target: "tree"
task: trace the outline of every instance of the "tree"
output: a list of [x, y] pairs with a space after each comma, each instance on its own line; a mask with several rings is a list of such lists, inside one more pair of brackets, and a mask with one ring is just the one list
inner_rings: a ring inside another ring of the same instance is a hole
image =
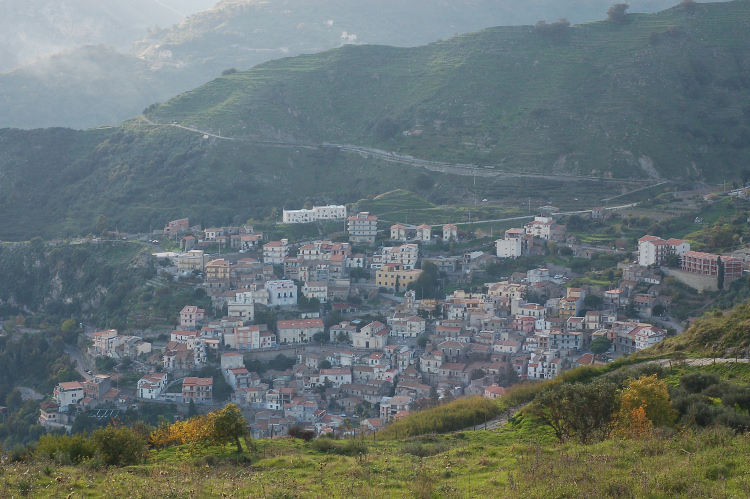
[[589, 309], [597, 309], [602, 305], [602, 299], [599, 295], [591, 294], [584, 297], [584, 305]]
[[565, 40], [570, 27], [570, 23], [567, 19], [561, 18], [556, 22], [548, 24], [544, 21], [537, 22], [535, 26], [536, 31], [557, 41], [561, 41]]
[[194, 401], [192, 397], [189, 402], [188, 407], [187, 417], [188, 419], [194, 417], [198, 415], [197, 409]]
[[719, 291], [722, 291], [724, 287], [724, 276], [725, 272], [724, 270], [724, 266], [721, 260], [721, 257], [718, 257], [717, 260], [718, 271], [717, 278], [717, 287]]
[[664, 426], [673, 427], [679, 412], [672, 408], [667, 385], [663, 380], [659, 380], [656, 374], [649, 376], [643, 376], [637, 379], [630, 378], [626, 381], [625, 386], [618, 394], [619, 404], [619, 410], [615, 418], [615, 427], [618, 434], [625, 436], [629, 435], [629, 429], [634, 422], [634, 418], [638, 409], [643, 409], [646, 417], [654, 427]]
[[225, 445], [226, 443], [233, 442], [237, 445], [238, 452], [244, 452], [239, 437], [246, 438], [247, 432], [247, 422], [236, 404], [229, 404], [221, 410], [210, 414], [210, 420], [213, 424], [213, 437], [218, 445]]
[[132, 429], [124, 426], [118, 427], [112, 425], [102, 429], [96, 430], [92, 433], [92, 438], [95, 445], [105, 463], [109, 466], [127, 466], [141, 463], [145, 459], [147, 445], [146, 440]]
[[102, 233], [108, 229], [108, 221], [107, 217], [102, 214], [100, 214], [97, 219], [96, 226], [97, 233], [101, 234]]
[[416, 343], [417, 341], [417, 345], [421, 348], [424, 349], [429, 341], [429, 337], [425, 334], [418, 336]]
[[311, 337], [313, 341], [321, 344], [321, 345], [327, 342], [329, 338], [329, 334], [323, 331], [321, 331], [316, 333]]
[[223, 76], [227, 76], [238, 72], [238, 70], [236, 68], [232, 67], [233, 68], [229, 68], [222, 71], [221, 75]]
[[618, 3], [611, 6], [607, 13], [608, 19], [610, 21], [619, 24], [623, 24], [627, 21], [627, 16], [626, 12], [629, 8], [629, 5], [624, 3]]
[[332, 366], [331, 362], [325, 359], [321, 361], [319, 367], [322, 369], [330, 369]]
[[611, 340], [603, 336], [600, 336], [591, 341], [589, 348], [593, 354], [602, 354], [606, 352], [611, 348], [612, 344]]
[[653, 307], [652, 311], [652, 315], [657, 316], [662, 316], [665, 312], [665, 308], [662, 304], [658, 304]]
[[550, 426], [561, 443], [574, 437], [585, 444], [597, 438], [604, 438], [608, 433], [616, 399], [616, 384], [598, 379], [589, 384], [579, 383], [560, 383], [540, 394], [530, 408], [530, 413], [537, 418], [543, 424]]

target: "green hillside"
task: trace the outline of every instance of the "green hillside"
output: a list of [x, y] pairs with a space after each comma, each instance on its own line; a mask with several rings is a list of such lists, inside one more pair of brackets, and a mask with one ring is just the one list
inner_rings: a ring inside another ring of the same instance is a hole
[[[630, 15], [624, 24], [603, 21], [567, 28], [561, 38], [534, 27], [494, 28], [421, 47], [348, 46], [318, 54], [273, 61], [244, 72], [230, 74], [148, 110], [147, 118], [132, 119], [115, 128], [76, 132], [58, 129], [32, 131], [0, 130], [0, 238], [17, 239], [37, 235], [75, 235], [89, 232], [100, 212], [121, 230], [134, 231], [162, 226], [166, 220], [186, 216], [205, 224], [242, 223], [249, 218], [267, 218], [271, 206], [297, 208], [309, 200], [350, 203], [398, 188], [412, 190], [435, 205], [523, 196], [586, 197], [592, 205], [621, 185], [607, 179], [648, 183], [658, 178], [690, 182], [734, 178], [750, 158], [750, 34], [750, 1], [740, 0], [729, 3], [699, 5], [692, 14], [677, 8], [651, 15]], [[477, 171], [426, 164], [419, 159], [483, 166]], [[442, 215], [426, 212], [412, 222], [443, 223]], [[395, 218], [406, 221], [407, 211]]]
[[[0, 33], [4, 33], [0, 47], [0, 127], [37, 128], [55, 126], [82, 128], [115, 124], [134, 116], [147, 106], [209, 82], [229, 68], [246, 69], [269, 60], [332, 49], [346, 43], [415, 46], [492, 26], [533, 24], [542, 19], [552, 20], [564, 17], [578, 23], [602, 18], [610, 5], [609, 0], [528, 0], [521, 5], [511, 0], [471, 0], [449, 1], [419, 0], [361, 0], [355, 3], [345, 0], [229, 0], [213, 5], [212, 0], [138, 0], [104, 3], [93, 0], [74, 0], [61, 4], [48, 0], [35, 0], [21, 3], [5, 2], [0, 6]], [[637, 0], [631, 3], [632, 12], [650, 12], [671, 7], [677, 0]], [[116, 46], [119, 52], [106, 61], [89, 55], [84, 45]], [[187, 18], [183, 16], [210, 8]], [[345, 31], [352, 39], [341, 38]]]
[[[676, 8], [654, 15], [631, 15], [626, 25], [605, 21], [570, 27], [560, 40], [531, 27], [495, 28], [412, 49], [371, 46], [348, 46], [321, 54], [270, 62], [252, 70], [218, 79], [195, 91], [179, 96], [149, 115], [161, 120], [198, 124], [237, 137], [347, 143], [374, 146], [426, 158], [541, 172], [559, 171], [598, 176], [692, 178], [723, 175], [747, 159], [750, 134], [750, 57], [746, 49], [750, 4], [746, 1], [701, 5], [693, 15]], [[401, 132], [420, 130], [419, 134], [405, 136]]]

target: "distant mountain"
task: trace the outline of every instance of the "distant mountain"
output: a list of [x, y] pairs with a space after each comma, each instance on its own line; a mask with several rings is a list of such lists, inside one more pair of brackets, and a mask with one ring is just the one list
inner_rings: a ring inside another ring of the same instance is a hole
[[[186, 15], [208, 7], [213, 0], [138, 0], [123, 2], [92, 0], [74, 0], [62, 3], [45, 0], [0, 3], [0, 73], [22, 62], [66, 49], [66, 53], [39, 60], [0, 80], [0, 126], [28, 128], [59, 126], [79, 128], [111, 124], [130, 118], [151, 103], [190, 90], [218, 76], [226, 68], [243, 70], [268, 60], [327, 50], [347, 43], [415, 46], [493, 26], [534, 24], [541, 19], [552, 22], [563, 16], [575, 23], [604, 18], [612, 0], [459, 0], [225, 0], [210, 10], [199, 13], [170, 28]], [[89, 51], [70, 51], [82, 45], [110, 45], [148, 62], [148, 71], [141, 62], [122, 57], [113, 58], [121, 65], [113, 70], [112, 60], [97, 66]], [[652, 12], [674, 5], [679, 0], [637, 0], [629, 2], [632, 11]], [[82, 67], [96, 85], [80, 85]], [[46, 98], [39, 99], [22, 96], [29, 88], [31, 96], [43, 92]], [[125, 84], [125, 91], [112, 93], [107, 90]], [[96, 113], [81, 113], [79, 108], [103, 110]], [[135, 39], [141, 41], [128, 51]]]
[[[623, 24], [605, 21], [575, 26], [493, 28], [420, 47], [348, 46], [322, 53], [272, 61], [246, 71], [226, 75], [147, 111], [147, 119], [134, 119], [114, 128], [76, 132], [69, 130], [0, 130], [0, 238], [15, 239], [37, 234], [75, 234], [90, 230], [100, 212], [122, 230], [143, 230], [186, 215], [205, 224], [240, 223], [250, 217], [267, 217], [270, 207], [299, 207], [308, 199], [348, 202], [397, 188], [422, 189], [420, 194], [439, 205], [444, 199], [478, 199], [533, 195], [560, 198], [585, 195], [594, 203], [613, 190], [606, 178], [640, 181], [672, 180], [695, 182], [735, 178], [750, 160], [750, 4], [745, 1], [699, 6], [688, 11], [675, 8], [653, 15], [631, 14]], [[407, 160], [402, 157], [481, 166], [467, 177], [453, 174], [465, 171]], [[354, 155], [347, 144], [361, 148]]]
[[135, 41], [141, 39], [147, 28], [152, 28], [156, 25], [167, 26], [181, 22], [185, 17], [211, 7], [215, 0], [68, 0], [64, 2], [47, 0], [0, 1], [0, 72], [9, 70], [23, 63], [64, 50], [86, 45], [104, 44], [126, 49]]
[[171, 68], [154, 71], [151, 64], [139, 58], [119, 52], [114, 47], [101, 45], [90, 45], [61, 52], [41, 59], [6, 73], [0, 73], [0, 127], [33, 128], [60, 126], [76, 128], [88, 128], [103, 125], [116, 125], [125, 118], [139, 114], [148, 103], [166, 100], [190, 87], [197, 86], [203, 82]]

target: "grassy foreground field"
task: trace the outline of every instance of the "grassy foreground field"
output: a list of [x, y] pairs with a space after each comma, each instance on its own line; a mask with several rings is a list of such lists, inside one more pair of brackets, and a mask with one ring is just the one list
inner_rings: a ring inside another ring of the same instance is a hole
[[0, 497], [96, 498], [209, 497], [312, 498], [366, 497], [370, 498], [567, 497], [746, 497], [750, 492], [750, 463], [744, 458], [750, 451], [750, 438], [717, 430], [696, 434], [687, 433], [633, 441], [609, 440], [595, 445], [553, 444], [553, 438], [522, 418], [500, 430], [468, 432], [442, 436], [428, 436], [401, 441], [368, 441], [339, 445], [337, 452], [358, 450], [355, 455], [338, 455], [325, 445], [285, 439], [256, 441], [255, 452], [243, 455], [214, 448], [194, 456], [179, 448], [153, 453], [147, 465], [123, 468], [66, 467], [44, 462], [8, 464], [2, 468], [3, 482]]

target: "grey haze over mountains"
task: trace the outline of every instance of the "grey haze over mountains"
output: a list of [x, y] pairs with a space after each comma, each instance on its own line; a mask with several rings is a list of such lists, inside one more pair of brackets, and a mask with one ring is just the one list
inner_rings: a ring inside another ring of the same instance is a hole
[[84, 45], [94, 45], [99, 44], [112, 45], [126, 51], [133, 42], [143, 37], [144, 32], [155, 25], [170, 26], [183, 21], [186, 17], [213, 6], [215, 0], [0, 0], [0, 71], [8, 71], [19, 65], [68, 49], [72, 49]]
[[[224, 0], [208, 10], [213, 0], [65, 0], [0, 0], [0, 127], [33, 128], [58, 126], [84, 128], [116, 124], [141, 112], [142, 108], [202, 85], [229, 68], [243, 70], [272, 59], [322, 51], [350, 43], [414, 46], [493, 26], [533, 24], [540, 20], [551, 22], [563, 16], [575, 24], [604, 18], [612, 0], [415, 0]], [[654, 12], [673, 6], [678, 0], [630, 0], [631, 12]]]

